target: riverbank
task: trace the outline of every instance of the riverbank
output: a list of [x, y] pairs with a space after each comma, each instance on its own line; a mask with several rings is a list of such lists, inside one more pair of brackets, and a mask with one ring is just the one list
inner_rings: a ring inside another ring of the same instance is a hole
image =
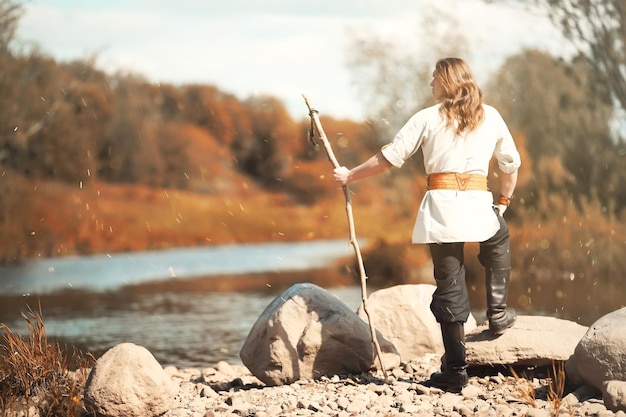
[[319, 380], [302, 380], [289, 385], [272, 387], [264, 386], [243, 366], [220, 362], [213, 367], [201, 369], [179, 369], [172, 367], [164, 368], [179, 387], [174, 404], [164, 417], [271, 416], [321, 416], [346, 417], [359, 415], [391, 417], [414, 416], [532, 416], [536, 417], [563, 416], [626, 416], [623, 412], [614, 413], [607, 410], [602, 401], [601, 394], [587, 387], [578, 387], [565, 383], [560, 390], [553, 384], [549, 369], [517, 369], [516, 375], [504, 368], [488, 368], [470, 369], [470, 383], [459, 395], [428, 387], [427, 380], [432, 372], [439, 371], [439, 357], [433, 354], [418, 358], [389, 371], [387, 382], [380, 371], [368, 374], [323, 377]]
[[[140, 251], [233, 244], [269, 242], [297, 242], [347, 238], [347, 224], [343, 194], [327, 181], [328, 195], [309, 205], [299, 203], [286, 194], [264, 190], [242, 177], [236, 177], [237, 187], [227, 193], [198, 193], [181, 190], [156, 188], [140, 185], [124, 185], [101, 182], [90, 182], [80, 186], [52, 181], [39, 181], [28, 195], [30, 210], [26, 211], [22, 226], [22, 234], [27, 231], [29, 238], [17, 252], [12, 241], [0, 242], [0, 264], [13, 264], [32, 259], [100, 254], [128, 253]], [[380, 209], [374, 210], [359, 209], [357, 230], [359, 239], [385, 235], [389, 242], [407, 241], [406, 231], [411, 227], [412, 217], [407, 215], [390, 225], [378, 221]]]

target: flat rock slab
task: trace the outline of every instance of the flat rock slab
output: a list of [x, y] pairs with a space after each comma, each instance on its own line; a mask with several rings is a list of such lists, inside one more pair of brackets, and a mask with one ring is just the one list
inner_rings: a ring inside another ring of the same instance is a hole
[[573, 355], [577, 345], [586, 333], [588, 328], [577, 323], [552, 317], [538, 316], [518, 316], [518, 318], [514, 325], [499, 337], [490, 332], [486, 323], [479, 326], [466, 335], [467, 362], [469, 366], [504, 365], [515, 365], [544, 366], [551, 365], [553, 361], [566, 361]]

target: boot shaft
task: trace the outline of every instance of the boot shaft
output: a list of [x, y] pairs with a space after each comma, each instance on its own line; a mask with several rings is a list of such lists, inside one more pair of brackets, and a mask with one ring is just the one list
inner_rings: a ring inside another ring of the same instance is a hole
[[510, 283], [510, 268], [498, 269], [486, 268], [485, 273], [487, 312], [488, 318], [492, 312], [493, 314], [504, 311], [507, 305], [507, 300]]
[[466, 359], [466, 350], [465, 341], [464, 326], [462, 322], [453, 322], [451, 323], [441, 323], [441, 328], [442, 336], [445, 352], [442, 368], [449, 370], [459, 370], [467, 368]]
[[510, 268], [496, 269], [486, 268], [486, 288], [487, 310], [487, 316], [489, 323], [489, 327], [491, 331], [498, 335], [502, 334], [506, 329], [512, 326], [516, 319], [517, 315], [514, 309], [507, 306], [507, 300], [510, 283]]
[[462, 322], [454, 322], [450, 323], [441, 323], [441, 331], [445, 350], [445, 354], [442, 360], [442, 372], [437, 372], [431, 375], [430, 380], [431, 385], [449, 392], [460, 392], [468, 383], [467, 365], [465, 357], [466, 353], [465, 343], [464, 326]]

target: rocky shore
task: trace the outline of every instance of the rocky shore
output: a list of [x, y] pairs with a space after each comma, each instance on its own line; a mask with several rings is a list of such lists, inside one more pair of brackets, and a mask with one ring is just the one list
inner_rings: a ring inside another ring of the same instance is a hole
[[339, 300], [317, 286], [298, 283], [270, 303], [254, 325], [240, 352], [241, 366], [222, 362], [204, 369], [181, 369], [161, 366], [147, 349], [128, 342], [115, 346], [97, 360], [86, 382], [84, 400], [86, 410], [99, 417], [331, 416], [336, 417], [361, 416], [526, 416], [530, 417], [575, 416], [626, 416], [626, 308], [607, 314], [589, 328], [568, 321], [539, 316], [520, 316], [504, 335], [493, 335], [483, 322], [465, 336], [470, 383], [459, 393], [450, 393], [428, 386], [430, 375], [440, 369], [442, 351], [436, 325], [425, 312], [432, 286], [401, 286], [385, 290], [369, 298], [379, 326], [390, 339], [379, 336], [382, 355], [376, 360], [367, 324]]
[[233, 365], [223, 362], [204, 369], [178, 369], [170, 366], [164, 369], [178, 385], [178, 393], [170, 409], [163, 417], [308, 416], [444, 416], [449, 417], [466, 416], [527, 416], [531, 417], [568, 416], [626, 416], [623, 411], [611, 412], [604, 405], [601, 393], [587, 386], [568, 392], [572, 387], [564, 386], [564, 392], [551, 399], [551, 369], [517, 369], [517, 377], [504, 368], [492, 368], [472, 369], [469, 385], [459, 394], [448, 393], [427, 386], [428, 377], [439, 368], [439, 355], [427, 355], [389, 371], [386, 382], [381, 371], [356, 375], [338, 375], [317, 380], [301, 380], [288, 385], [269, 387], [261, 383], [242, 365]]

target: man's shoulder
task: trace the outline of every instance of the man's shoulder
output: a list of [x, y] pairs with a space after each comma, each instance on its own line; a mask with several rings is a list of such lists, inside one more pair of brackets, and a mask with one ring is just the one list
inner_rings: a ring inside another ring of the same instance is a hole
[[424, 108], [420, 110], [412, 116], [413, 119], [417, 119], [422, 118], [429, 119], [434, 117], [439, 118], [440, 114], [439, 110], [440, 106], [440, 104], [435, 104], [435, 105], [428, 107]]
[[483, 108], [485, 112], [485, 113], [489, 114], [500, 115], [499, 111], [493, 106], [488, 104], [483, 103]]
[[440, 102], [431, 106], [425, 108], [420, 111], [420, 112], [429, 113], [439, 113], [439, 110], [441, 106]]
[[496, 108], [492, 106], [487, 104], [483, 104], [483, 108], [485, 113], [485, 118], [494, 122], [498, 121], [499, 122], [503, 122], [503, 119], [500, 113]]

